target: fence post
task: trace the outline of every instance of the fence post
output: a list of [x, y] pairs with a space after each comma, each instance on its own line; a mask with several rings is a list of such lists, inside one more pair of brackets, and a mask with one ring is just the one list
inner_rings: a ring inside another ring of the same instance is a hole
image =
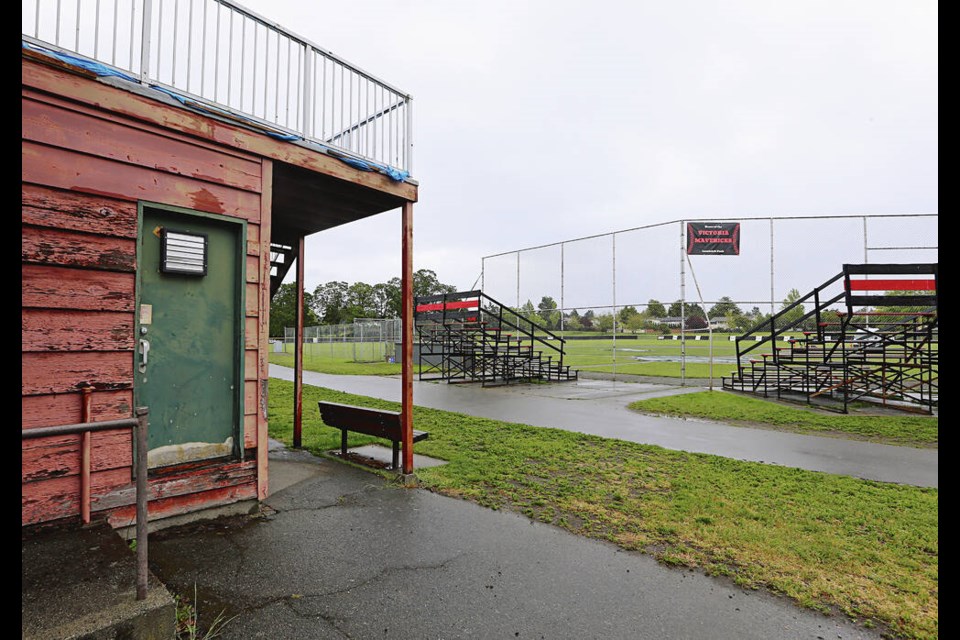
[[[141, 35], [140, 79], [143, 84], [149, 84], [150, 78], [150, 55], [152, 32], [152, 0], [143, 0], [143, 11]], [[131, 11], [135, 10], [132, 7]]]
[[148, 486], [147, 477], [148, 471], [147, 464], [149, 412], [148, 407], [139, 407], [134, 411], [138, 422], [136, 430], [136, 534], [137, 575], [136, 600], [146, 600], [148, 581]]
[[303, 93], [303, 117], [302, 130], [305, 138], [313, 138], [314, 107], [313, 92], [313, 48], [308, 44], [303, 42], [304, 58], [304, 74], [302, 87]]
[[684, 247], [685, 233], [685, 222], [680, 220], [680, 324], [681, 352], [680, 364], [681, 376], [681, 386], [685, 386], [686, 345], [685, 336], [685, 251]]

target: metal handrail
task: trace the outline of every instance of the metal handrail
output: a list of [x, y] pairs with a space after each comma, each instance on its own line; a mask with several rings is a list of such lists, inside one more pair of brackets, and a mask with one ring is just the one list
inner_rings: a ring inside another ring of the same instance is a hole
[[181, 96], [319, 144], [334, 147], [350, 156], [412, 173], [412, 96], [285, 28], [231, 0], [135, 0], [107, 3], [96, 0], [26, 0], [22, 8], [22, 36], [25, 41], [61, 52], [76, 54], [128, 75], [143, 84], [172, 91]]
[[148, 533], [147, 522], [148, 516], [147, 493], [147, 458], [148, 408], [139, 406], [135, 411], [135, 417], [131, 418], [32, 428], [22, 431], [22, 440], [64, 435], [85, 434], [92, 432], [130, 428], [135, 432], [136, 523], [136, 553], [137, 559], [136, 600], [144, 600], [147, 594], [148, 558]]
[[[498, 312], [496, 315], [498, 322], [505, 324], [524, 334], [531, 339], [531, 343], [535, 341], [559, 353], [560, 357], [560, 363], [562, 366], [565, 350], [564, 348], [566, 340], [542, 326], [530, 320], [516, 311], [485, 294], [478, 291], [480, 297], [497, 306]], [[531, 329], [528, 331], [504, 318], [504, 309], [508, 309], [511, 314], [530, 325]], [[560, 348], [535, 334], [537, 330], [550, 336], [551, 340], [560, 342]], [[481, 311], [484, 311], [481, 304]]]
[[[801, 298], [800, 298], [750, 329], [745, 333], [737, 337], [735, 342], [738, 361], [748, 353], [769, 341], [775, 342], [777, 336], [795, 327], [800, 325], [811, 317], [815, 315], [819, 321], [821, 312], [844, 297], [846, 293], [841, 293], [826, 302], [821, 302], [819, 298], [821, 292], [842, 278], [844, 274], [840, 273]], [[794, 309], [810, 300], [811, 298], [815, 300], [814, 309], [792, 323], [788, 326], [782, 327], [778, 330], [775, 321]], [[740, 346], [740, 341], [747, 341], [760, 331], [769, 331], [769, 335], [762, 336], [760, 342], [754, 341], [751, 346], [741, 351]]]

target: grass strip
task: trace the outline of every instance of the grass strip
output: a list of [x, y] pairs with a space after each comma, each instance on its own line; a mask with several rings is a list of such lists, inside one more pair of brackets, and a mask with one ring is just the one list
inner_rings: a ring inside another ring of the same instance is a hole
[[777, 402], [718, 391], [701, 392], [642, 400], [629, 404], [630, 409], [647, 414], [713, 420], [729, 424], [766, 428], [801, 433], [816, 433], [824, 435], [840, 435], [883, 443], [935, 448], [938, 444], [938, 417], [868, 413], [876, 407], [856, 409], [854, 414], [840, 414], [806, 407], [788, 406]]

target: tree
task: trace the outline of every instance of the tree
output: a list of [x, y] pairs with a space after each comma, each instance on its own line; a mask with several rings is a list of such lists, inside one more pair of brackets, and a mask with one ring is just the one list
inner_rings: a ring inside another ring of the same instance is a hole
[[313, 296], [313, 308], [323, 324], [337, 324], [347, 321], [342, 319], [345, 315], [348, 296], [348, 284], [343, 281], [332, 281], [315, 288]]
[[[525, 304], [517, 311], [518, 315], [527, 320], [540, 326], [544, 326], [544, 321], [536, 311], [531, 300], [527, 300]], [[518, 324], [525, 329], [529, 329], [526, 323], [520, 322]]]
[[453, 285], [444, 284], [439, 281], [437, 275], [433, 270], [427, 269], [419, 269], [413, 275], [413, 293], [414, 297], [444, 294], [456, 292], [457, 288]]
[[624, 323], [625, 327], [630, 331], [635, 333], [646, 328], [650, 324], [643, 314], [637, 313], [636, 314], [630, 315]]
[[563, 328], [567, 331], [576, 331], [582, 329], [581, 319], [579, 315], [569, 314], [564, 319]]
[[355, 318], [369, 318], [377, 316], [376, 307], [376, 300], [373, 286], [363, 282], [356, 282], [348, 287], [346, 295], [346, 305], [339, 322], [342, 323], [352, 322]]
[[764, 313], [758, 306], [754, 306], [746, 316], [750, 319], [750, 329], [770, 320], [770, 314]]
[[614, 318], [612, 314], [607, 313], [596, 316], [596, 323], [600, 330], [604, 332], [613, 330]]
[[401, 278], [395, 277], [384, 283], [379, 283], [374, 286], [374, 299], [378, 317], [385, 318], [396, 318], [400, 316], [401, 312]]
[[[286, 327], [294, 327], [296, 323], [296, 296], [297, 288], [295, 282], [281, 285], [271, 301], [269, 333], [271, 337], [282, 337]], [[319, 320], [313, 310], [313, 296], [308, 292], [304, 292], [304, 326], [311, 326], [319, 324]]]
[[543, 320], [547, 329], [554, 329], [559, 326], [560, 312], [556, 311], [557, 307], [556, 301], [551, 296], [543, 296], [538, 306], [538, 314]]
[[556, 309], [557, 305], [556, 301], [550, 296], [543, 296], [539, 304], [538, 305], [538, 309], [541, 311], [547, 310], [547, 311]]
[[738, 315], [742, 313], [738, 306], [727, 296], [723, 296], [714, 306], [710, 308], [708, 315], [710, 319], [719, 318], [725, 318], [732, 313]]
[[646, 313], [653, 318], [662, 318], [668, 316], [667, 310], [661, 302], [655, 299], [650, 299], [647, 304]]
[[[799, 304], [781, 315], [776, 321], [777, 329], [784, 329], [792, 326], [800, 320], [804, 314], [804, 306]], [[801, 299], [801, 295], [798, 290], [794, 288], [788, 292], [781, 306], [781, 312], [786, 310], [789, 307]]]
[[699, 317], [705, 320], [707, 316], [698, 303], [688, 302], [683, 303], [683, 308], [681, 311], [681, 301], [677, 300], [671, 304], [668, 315], [671, 317], [679, 317], [684, 314], [686, 318]]
[[738, 309], [727, 314], [726, 319], [727, 326], [729, 330], [735, 331], [740, 333], [744, 333], [748, 331], [755, 325], [755, 320], [749, 315], [743, 313]]
[[621, 309], [618, 314], [618, 323], [626, 326], [630, 324], [630, 319], [636, 316], [639, 317], [640, 315], [636, 308], [629, 304]]
[[591, 331], [595, 329], [595, 314], [592, 309], [588, 309], [580, 318], [581, 327], [585, 330]]

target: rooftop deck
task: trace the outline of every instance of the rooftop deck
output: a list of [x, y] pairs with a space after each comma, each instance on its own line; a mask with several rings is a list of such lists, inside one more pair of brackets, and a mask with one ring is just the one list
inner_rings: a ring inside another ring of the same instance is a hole
[[163, 91], [178, 100], [209, 108], [213, 114], [256, 125], [276, 137], [310, 143], [354, 166], [379, 171], [396, 180], [408, 180], [412, 170], [412, 96], [284, 28], [229, 0], [25, 0], [22, 6], [22, 38], [25, 46], [34, 46], [65, 56], [77, 56], [96, 65], [98, 75], [112, 75]]

